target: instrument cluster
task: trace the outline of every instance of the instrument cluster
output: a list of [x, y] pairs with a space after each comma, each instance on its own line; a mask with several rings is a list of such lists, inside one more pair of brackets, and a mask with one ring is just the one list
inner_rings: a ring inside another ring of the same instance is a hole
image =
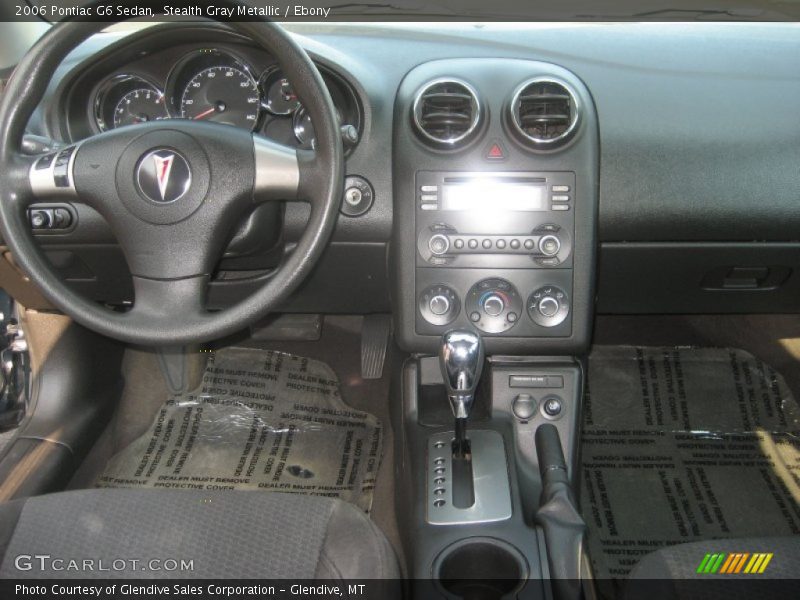
[[[310, 117], [294, 91], [289, 78], [275, 64], [259, 72], [244, 59], [227, 50], [215, 49], [198, 49], [182, 56], [171, 69], [164, 83], [139, 73], [118, 73], [104, 80], [95, 91], [92, 102], [95, 127], [101, 131], [163, 119], [187, 119], [214, 122], [259, 132], [278, 141], [306, 149], [314, 149], [315, 135]], [[351, 148], [357, 143], [361, 128], [361, 109], [356, 94], [344, 80], [327, 69], [319, 68], [333, 99], [346, 148]]]

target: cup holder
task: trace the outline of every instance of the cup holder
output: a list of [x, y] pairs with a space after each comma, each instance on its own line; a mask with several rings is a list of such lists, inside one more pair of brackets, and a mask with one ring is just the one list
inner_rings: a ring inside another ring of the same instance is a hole
[[433, 565], [433, 576], [439, 586], [449, 595], [467, 600], [497, 600], [518, 592], [527, 580], [528, 568], [526, 560], [516, 548], [500, 540], [493, 538], [469, 538], [455, 543], [443, 550], [436, 558]]

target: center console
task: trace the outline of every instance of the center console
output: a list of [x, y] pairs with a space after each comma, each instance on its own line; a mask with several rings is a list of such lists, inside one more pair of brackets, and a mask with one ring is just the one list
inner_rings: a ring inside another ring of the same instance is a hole
[[[527, 60], [471, 58], [435, 61], [418, 66], [407, 74], [397, 93], [394, 124], [394, 228], [391, 254], [397, 342], [409, 353], [396, 394], [402, 433], [397, 436], [397, 453], [403, 457], [398, 502], [414, 508], [403, 516], [410, 577], [432, 581], [441, 594], [482, 598], [518, 597], [571, 599], [580, 597], [580, 588], [545, 583], [552, 576], [565, 582], [579, 580], [583, 525], [574, 496], [583, 381], [582, 357], [589, 349], [593, 313], [599, 153], [597, 120], [590, 93], [574, 74], [556, 65]], [[484, 577], [506, 576], [480, 589], [462, 581]]]
[[398, 316], [397, 337], [401, 346], [410, 351], [433, 351], [441, 334], [452, 328], [474, 327], [485, 337], [487, 353], [579, 354], [589, 343], [593, 299], [599, 151], [596, 119], [589, 93], [573, 74], [555, 65], [523, 60], [471, 59], [428, 62], [409, 73], [399, 89], [395, 115], [395, 215], [392, 259], [396, 276], [393, 294]]

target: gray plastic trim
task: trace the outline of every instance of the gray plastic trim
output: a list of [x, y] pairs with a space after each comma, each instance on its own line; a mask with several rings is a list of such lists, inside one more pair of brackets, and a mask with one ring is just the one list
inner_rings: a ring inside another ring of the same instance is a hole
[[[455, 434], [451, 431], [440, 433], [431, 436], [428, 441], [428, 459], [426, 464], [428, 492], [427, 497], [427, 522], [433, 525], [456, 525], [486, 523], [506, 520], [512, 517], [512, 509], [508, 468], [503, 437], [495, 431], [489, 430], [468, 431], [472, 452], [472, 461], [475, 501], [472, 507], [465, 509], [454, 508], [452, 501], [452, 483], [450, 479], [452, 471], [452, 441]], [[437, 485], [436, 480], [441, 478], [445, 481]], [[440, 474], [435, 469], [444, 469]], [[435, 492], [443, 488], [444, 492]], [[444, 502], [438, 507], [437, 502]]]

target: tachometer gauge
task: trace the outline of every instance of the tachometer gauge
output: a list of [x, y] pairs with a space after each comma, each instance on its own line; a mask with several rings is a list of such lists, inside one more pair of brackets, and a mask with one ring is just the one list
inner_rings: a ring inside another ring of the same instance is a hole
[[127, 74], [119, 74], [106, 80], [100, 84], [94, 98], [94, 112], [96, 125], [100, 131], [156, 120], [165, 119], [170, 117], [163, 92], [153, 84], [139, 76]]
[[264, 107], [272, 114], [278, 116], [284, 116], [293, 114], [299, 107], [300, 103], [289, 81], [279, 69], [273, 69], [264, 74], [261, 84], [261, 88], [264, 92]]
[[117, 103], [113, 113], [113, 128], [168, 118], [169, 116], [166, 109], [163, 94], [150, 87], [141, 87], [125, 93]]
[[254, 130], [258, 121], [260, 100], [257, 84], [245, 70], [234, 66], [211, 66], [195, 74], [186, 85], [180, 100], [180, 113], [183, 118], [216, 122]]

